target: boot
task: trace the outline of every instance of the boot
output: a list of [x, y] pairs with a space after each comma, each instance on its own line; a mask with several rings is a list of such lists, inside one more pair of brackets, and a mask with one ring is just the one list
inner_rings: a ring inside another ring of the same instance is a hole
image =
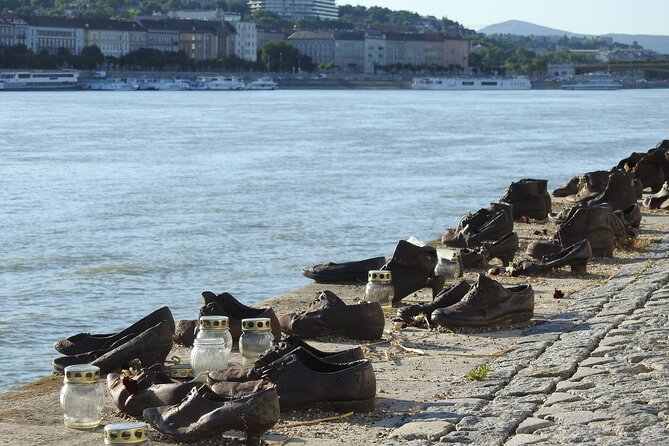
[[565, 197], [565, 201], [571, 203], [579, 203], [588, 201], [596, 197], [604, 191], [608, 183], [608, 180], [610, 173], [609, 171], [594, 171], [584, 174], [581, 189], [576, 194], [567, 196]]
[[229, 320], [229, 329], [233, 339], [233, 350], [238, 349], [239, 338], [241, 335], [241, 320], [247, 318], [269, 318], [271, 322], [271, 330], [275, 340], [281, 339], [281, 332], [279, 323], [276, 315], [272, 308], [268, 307], [263, 307], [257, 308], [244, 305], [229, 293], [225, 292], [217, 295], [210, 291], [203, 291], [202, 295], [205, 305], [200, 308], [199, 316], [227, 316]]
[[644, 188], [650, 188], [653, 193], [658, 192], [661, 188], [663, 182], [667, 180], [667, 175], [669, 175], [669, 160], [667, 156], [668, 149], [659, 147], [654, 149], [649, 150], [647, 154], [637, 162], [633, 170], [635, 177], [639, 179], [642, 183]]
[[578, 208], [574, 214], [560, 226], [557, 236], [563, 247], [568, 247], [584, 239], [588, 239], [592, 250], [593, 256], [600, 257], [612, 257], [615, 243], [615, 237], [611, 222], [615, 217], [609, 205], [599, 205], [597, 206], [587, 206]]
[[607, 186], [603, 192], [595, 198], [587, 202], [590, 206], [605, 203], [609, 204], [613, 210], [624, 209], [636, 203], [637, 196], [634, 184], [633, 174], [622, 171], [616, 171], [610, 174]]
[[531, 243], [530, 243], [526, 249], [526, 254], [530, 257], [536, 259], [540, 259], [548, 255], [554, 254], [561, 251], [562, 247], [559, 242], [547, 241], [536, 241]]
[[586, 274], [586, 264], [592, 260], [592, 251], [588, 240], [585, 239], [572, 245], [557, 253], [543, 257], [540, 262], [532, 262], [524, 261], [514, 270], [522, 275], [529, 275], [542, 274], [550, 271], [554, 269], [569, 265], [573, 273], [580, 274]]
[[496, 216], [478, 230], [478, 231], [465, 234], [466, 246], [471, 248], [480, 245], [485, 241], [494, 241], [499, 239], [513, 231], [513, 219], [509, 219], [509, 215], [507, 212], [499, 211]]
[[513, 215], [513, 207], [509, 203], [491, 203], [489, 207], [481, 209], [473, 214], [469, 214], [461, 219], [456, 229], [447, 229], [442, 237], [442, 243], [446, 246], [461, 247], [465, 247], [467, 237], [480, 232], [484, 226], [490, 227], [492, 220], [496, 218], [502, 210], [507, 216], [512, 227]]
[[513, 219], [517, 220], [524, 216], [538, 220], [545, 220], [548, 214], [551, 210], [551, 198], [547, 191], [547, 180], [535, 179], [523, 179], [519, 181], [512, 183], [508, 188], [506, 193], [500, 201], [513, 204]]
[[393, 256], [390, 260], [383, 268], [392, 272], [392, 282], [394, 290], [392, 305], [395, 306], [405, 297], [412, 293], [429, 286], [432, 288], [433, 296], [439, 293], [443, 287], [443, 281], [445, 278], [440, 279], [435, 277], [434, 270], [438, 260], [435, 248], [428, 246], [419, 247], [401, 239], [397, 245]]

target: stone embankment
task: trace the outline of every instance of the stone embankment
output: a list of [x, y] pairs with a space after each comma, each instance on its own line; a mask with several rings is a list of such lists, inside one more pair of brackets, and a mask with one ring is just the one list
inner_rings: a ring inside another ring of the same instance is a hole
[[618, 445], [669, 443], [669, 262], [668, 254], [669, 239], [665, 238], [648, 253], [647, 260], [626, 265], [603, 285], [574, 294], [574, 302], [568, 311], [529, 330], [517, 341], [515, 349], [492, 363], [490, 373], [485, 381], [475, 382], [463, 380], [447, 399], [431, 406], [391, 433], [388, 444], [427, 444], [431, 442], [517, 446], [534, 444], [549, 445], [579, 444]]

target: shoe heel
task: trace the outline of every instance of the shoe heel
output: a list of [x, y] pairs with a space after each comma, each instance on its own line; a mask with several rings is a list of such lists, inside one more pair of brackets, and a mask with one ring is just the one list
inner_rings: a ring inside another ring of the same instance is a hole
[[266, 444], [262, 440], [262, 436], [275, 425], [273, 424], [265, 426], [254, 426], [254, 430], [248, 430], [244, 433], [246, 433], [246, 440], [245, 444], [254, 446], [259, 445]]
[[509, 256], [499, 257], [502, 262], [503, 267], [508, 267], [513, 260], [514, 258], [514, 256], [513, 255]]
[[587, 262], [588, 261], [578, 261], [580, 262], [575, 262], [570, 264], [571, 272], [577, 274], [582, 275], [586, 274]]

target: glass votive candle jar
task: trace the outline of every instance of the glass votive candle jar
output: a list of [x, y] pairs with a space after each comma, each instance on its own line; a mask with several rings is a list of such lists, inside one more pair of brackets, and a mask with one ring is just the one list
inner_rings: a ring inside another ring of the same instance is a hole
[[208, 372], [225, 369], [228, 364], [230, 348], [226, 344], [223, 338], [196, 338], [191, 353], [190, 359], [193, 377], [195, 377], [204, 372]]
[[239, 347], [242, 358], [242, 365], [246, 367], [251, 367], [258, 358], [270, 349], [274, 338], [271, 331], [271, 322], [269, 318], [248, 318], [241, 321], [242, 327], [242, 333], [239, 342]]
[[233, 342], [232, 336], [229, 330], [229, 318], [226, 316], [213, 315], [215, 316], [201, 316], [198, 323], [199, 327], [197, 338], [203, 339], [210, 338], [222, 339], [227, 348], [227, 354], [228, 358], [232, 348]]
[[100, 369], [96, 366], [84, 364], [67, 366], [64, 371], [64, 384], [60, 392], [60, 402], [63, 412], [65, 426], [76, 429], [88, 429], [97, 427], [102, 419], [102, 410], [104, 401], [103, 390], [100, 380]]
[[383, 305], [391, 305], [394, 292], [394, 290], [392, 283], [392, 273], [388, 270], [370, 270], [368, 273], [368, 282], [365, 289], [365, 300], [368, 302], [377, 302]]
[[104, 429], [104, 445], [125, 445], [129, 444], [143, 446], [147, 446], [150, 444], [148, 432], [148, 426], [146, 423], [138, 422], [121, 422], [107, 425]]

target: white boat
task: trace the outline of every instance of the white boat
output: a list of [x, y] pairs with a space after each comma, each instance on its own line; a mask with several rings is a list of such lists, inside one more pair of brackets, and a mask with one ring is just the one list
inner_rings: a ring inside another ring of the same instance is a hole
[[237, 78], [232, 76], [223, 76], [219, 77], [216, 77], [205, 80], [205, 84], [207, 89], [212, 90], [240, 90], [245, 88], [245, 84], [243, 80]]
[[247, 84], [246, 89], [251, 90], [274, 90], [278, 88], [278, 83], [268, 77], [263, 77], [253, 81]]
[[560, 88], [567, 90], [616, 90], [622, 88], [622, 83], [614, 78], [609, 73], [593, 73], [581, 77], [572, 79], [562, 84]]
[[90, 82], [86, 84], [86, 88], [91, 90], [106, 91], [128, 91], [137, 90], [139, 87], [135, 81], [124, 79], [108, 78], [108, 79]]
[[0, 90], [52, 90], [75, 89], [79, 88], [79, 71], [55, 70], [57, 71], [28, 71], [0, 72]]
[[139, 91], [140, 90], [151, 90], [170, 91], [189, 90], [191, 85], [188, 82], [180, 80], [156, 79], [150, 79], [142, 78], [137, 81]]
[[412, 80], [412, 89], [417, 90], [529, 90], [532, 86], [530, 80], [524, 77], [508, 78], [487, 77], [483, 78], [441, 78], [429, 77], [427, 78], [416, 78]]

